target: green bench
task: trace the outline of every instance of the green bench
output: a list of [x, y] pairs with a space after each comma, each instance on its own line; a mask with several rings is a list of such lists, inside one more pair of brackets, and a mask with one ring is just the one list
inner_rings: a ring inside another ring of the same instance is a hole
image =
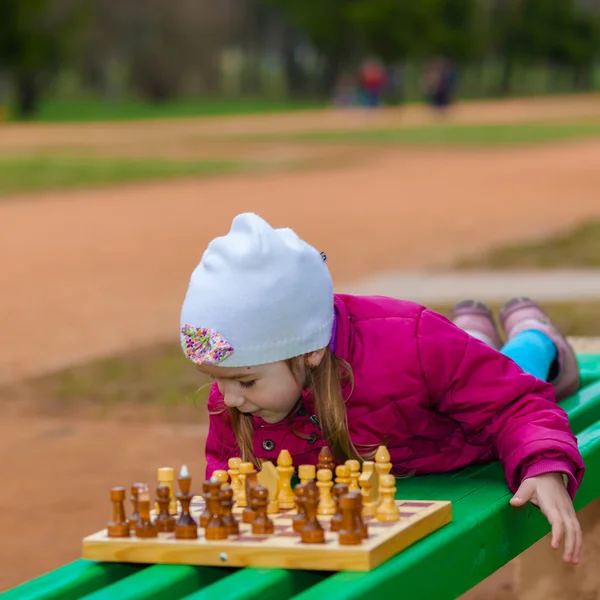
[[[454, 521], [368, 573], [344, 572], [336, 573], [247, 568], [243, 569], [170, 565], [134, 565], [78, 560], [6, 592], [1, 596], [5, 600], [70, 600], [82, 598], [86, 600], [116, 599], [121, 600], [202, 600], [214, 599], [223, 600], [280, 600], [292, 598], [296, 600], [380, 598], [395, 597], [399, 590], [406, 600], [427, 599], [450, 600], [467, 591], [548, 533], [549, 525], [539, 510], [530, 505], [519, 509], [509, 507], [510, 493], [507, 489], [499, 463], [465, 469], [456, 473], [399, 480], [397, 496], [406, 499], [452, 500]], [[563, 402], [587, 466], [587, 474], [576, 499], [576, 509], [580, 510], [600, 495], [600, 354], [579, 354], [583, 386], [579, 393]]]

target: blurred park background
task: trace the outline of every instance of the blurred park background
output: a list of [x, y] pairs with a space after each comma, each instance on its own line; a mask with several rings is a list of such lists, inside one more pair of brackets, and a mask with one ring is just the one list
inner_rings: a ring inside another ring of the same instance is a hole
[[[580, 350], [600, 347], [600, 4], [599, 0], [273, 0], [120, 0], [5, 0], [0, 23], [0, 441], [11, 491], [0, 500], [7, 542], [0, 547], [0, 589], [6, 589], [79, 557], [81, 538], [103, 526], [109, 514], [108, 487], [155, 479], [158, 466], [188, 464], [196, 482], [204, 475], [205, 387], [179, 350], [177, 334], [179, 311], [190, 274], [209, 240], [226, 232], [235, 213], [254, 210], [276, 226], [289, 226], [325, 253], [338, 291], [395, 295], [422, 302], [446, 314], [464, 295], [480, 297], [496, 309], [510, 295], [531, 294], [543, 303]], [[523, 592], [522, 556], [466, 595], [467, 600], [535, 598]], [[527, 571], [537, 573], [561, 570], [560, 557], [528, 550]], [[590, 578], [568, 573], [569, 597], [591, 597]], [[591, 551], [583, 559], [593, 566], [598, 556]]]

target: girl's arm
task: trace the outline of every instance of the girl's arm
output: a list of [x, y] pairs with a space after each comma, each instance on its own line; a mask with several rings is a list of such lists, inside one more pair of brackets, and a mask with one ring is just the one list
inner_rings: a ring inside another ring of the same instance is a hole
[[489, 445], [494, 456], [501, 461], [509, 487], [514, 493], [525, 478], [557, 471], [565, 475], [569, 494], [573, 499], [584, 474], [584, 465], [564, 410], [556, 404], [553, 386], [523, 372], [512, 360], [470, 336], [442, 316], [428, 310], [423, 310], [417, 330], [417, 347], [424, 380], [434, 403], [439, 411], [448, 415], [458, 423], [471, 444]]

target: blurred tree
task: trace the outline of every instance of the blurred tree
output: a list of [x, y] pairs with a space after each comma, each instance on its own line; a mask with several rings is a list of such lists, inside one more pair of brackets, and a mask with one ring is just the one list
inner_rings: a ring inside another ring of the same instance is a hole
[[29, 117], [36, 111], [43, 90], [75, 47], [76, 33], [80, 30], [86, 16], [86, 2], [71, 1], [51, 2], [49, 0], [4, 0], [1, 7], [0, 30], [0, 67], [6, 71], [15, 91], [17, 116], [22, 117]]
[[323, 56], [324, 60], [324, 67], [318, 92], [325, 94], [330, 94], [334, 87], [340, 74], [345, 66], [352, 63], [353, 59], [356, 55], [357, 43], [357, 33], [350, 18], [349, 10], [352, 4], [352, 0], [321, 0], [317, 2], [312, 2], [305, 0], [263, 0], [267, 5], [278, 8], [289, 23], [305, 33], [308, 39]]

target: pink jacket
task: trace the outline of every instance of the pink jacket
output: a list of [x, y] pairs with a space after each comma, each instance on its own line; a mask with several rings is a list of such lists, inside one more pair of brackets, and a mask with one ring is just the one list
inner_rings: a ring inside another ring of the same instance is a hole
[[[348, 427], [354, 445], [376, 446], [385, 442], [391, 456], [393, 474], [401, 475], [411, 470], [417, 475], [445, 472], [474, 464], [500, 460], [510, 489], [514, 492], [525, 477], [555, 471], [567, 474], [569, 494], [573, 497], [583, 477], [584, 465], [564, 410], [556, 404], [553, 386], [524, 372], [510, 359], [468, 335], [442, 316], [415, 303], [383, 297], [363, 297], [335, 295], [336, 326], [332, 344], [335, 354], [348, 362], [353, 370], [356, 387], [348, 399], [349, 389], [343, 389], [347, 401]], [[254, 451], [257, 457], [275, 462], [281, 449], [289, 449], [296, 467], [300, 464], [316, 464], [320, 449], [325, 444], [313, 414], [311, 395], [309, 390], [302, 395], [304, 409], [294, 419], [294, 429], [306, 435], [306, 440], [292, 432], [288, 420], [272, 425], [255, 416]], [[227, 458], [240, 455], [226, 415], [211, 415], [206, 447], [207, 477], [216, 469], [227, 469]], [[223, 407], [223, 399], [215, 384], [211, 390], [208, 403], [210, 412]]]

